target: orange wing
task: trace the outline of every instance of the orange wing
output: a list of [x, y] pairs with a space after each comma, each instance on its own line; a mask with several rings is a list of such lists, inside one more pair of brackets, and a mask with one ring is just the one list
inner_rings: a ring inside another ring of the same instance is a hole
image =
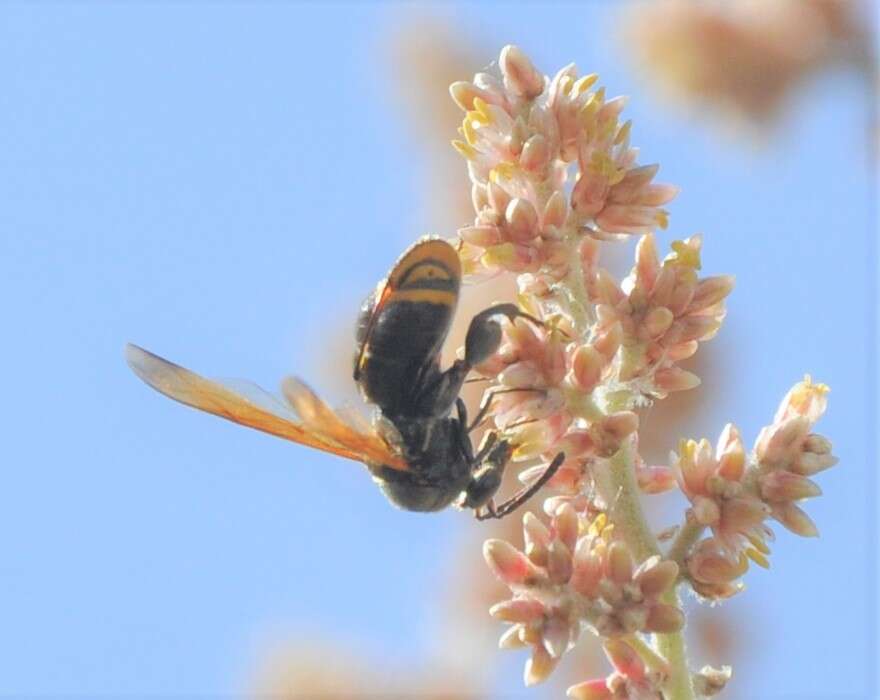
[[130, 343], [126, 348], [126, 360], [133, 371], [147, 384], [161, 393], [179, 402], [245, 426], [353, 460], [373, 465], [381, 465], [402, 471], [408, 468], [406, 462], [397, 454], [376, 434], [360, 432], [345, 423], [306, 386], [291, 379], [285, 383], [285, 393], [289, 393], [292, 406], [300, 413], [301, 423], [268, 393], [259, 400], [207, 379]]

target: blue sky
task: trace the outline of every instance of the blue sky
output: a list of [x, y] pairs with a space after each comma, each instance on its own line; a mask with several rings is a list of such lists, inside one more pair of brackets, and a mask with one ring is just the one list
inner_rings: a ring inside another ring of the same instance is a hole
[[[215, 694], [246, 691], [248, 679], [273, 640], [310, 637], [342, 640], [400, 668], [419, 662], [431, 650], [431, 601], [442, 592], [443, 572], [460, 535], [479, 526], [458, 512], [425, 517], [395, 511], [357, 467], [188, 411], [147, 391], [122, 363], [122, 346], [129, 339], [212, 376], [242, 376], [272, 388], [285, 373], [316, 374], [315, 359], [411, 239], [429, 163], [395, 113], [395, 79], [384, 45], [417, 12], [400, 4], [44, 4], [0, 6], [0, 247], [6, 399], [0, 407], [5, 449], [0, 507], [0, 693]], [[780, 529], [771, 572], [750, 571], [747, 590], [728, 610], [754, 619], [755, 636], [737, 685], [739, 697], [869, 697], [876, 622], [875, 355], [876, 245], [864, 165], [866, 97], [858, 80], [842, 72], [822, 76], [798, 93], [785, 127], [761, 149], [751, 148], [659, 105], [632, 69], [614, 32], [610, 5], [518, 4], [447, 4], [425, 10], [461, 28], [463, 37], [487, 48], [518, 42], [546, 73], [574, 60], [582, 70], [599, 72], [610, 93], [630, 94], [628, 112], [644, 162], [661, 162], [661, 180], [682, 186], [661, 241], [704, 232], [704, 271], [738, 276], [727, 319], [713, 354], [723, 369], [699, 390], [716, 396], [693, 422], [693, 436], [716, 436], [727, 419], [736, 421], [749, 441], [771, 417], [782, 395], [806, 372], [832, 386], [829, 412], [818, 429], [832, 438], [842, 464], [818, 478], [826, 494], [806, 507], [823, 532], [820, 540], [799, 540]]]

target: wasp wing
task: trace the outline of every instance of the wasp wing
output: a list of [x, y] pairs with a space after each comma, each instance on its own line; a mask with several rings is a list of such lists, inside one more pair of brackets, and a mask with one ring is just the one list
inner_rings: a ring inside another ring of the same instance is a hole
[[248, 384], [247, 395], [215, 381], [209, 380], [137, 346], [129, 344], [126, 348], [126, 360], [137, 376], [157, 391], [181, 403], [255, 429], [298, 443], [360, 462], [383, 465], [404, 470], [407, 466], [400, 456], [393, 453], [387, 445], [377, 436], [361, 434], [351, 429], [351, 434], [328, 436], [312, 425], [307, 428], [279, 401], [254, 385]]
[[435, 322], [433, 330], [434, 341], [442, 343], [448, 331], [458, 301], [462, 270], [457, 250], [448, 242], [439, 238], [424, 238], [412, 245], [395, 264], [384, 281], [377, 288], [374, 304], [361, 341], [355, 365], [355, 380], [359, 376], [365, 365], [367, 349], [371, 342], [378, 318], [382, 311], [398, 302], [424, 303], [446, 309], [445, 317]]
[[[374, 432], [364, 432], [358, 429], [316, 395], [305, 383], [295, 377], [287, 377], [282, 383], [282, 394], [301, 419], [304, 426], [330, 441], [349, 446], [354, 446], [366, 455], [387, 452], [388, 448], [384, 440]], [[394, 469], [398, 465], [384, 463]]]

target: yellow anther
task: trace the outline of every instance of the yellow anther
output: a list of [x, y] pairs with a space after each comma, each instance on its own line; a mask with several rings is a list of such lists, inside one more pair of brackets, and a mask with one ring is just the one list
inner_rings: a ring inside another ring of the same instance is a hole
[[472, 146], [476, 145], [477, 139], [477, 135], [476, 130], [472, 124], [476, 123], [471, 120], [464, 120], [461, 130], [468, 144]]
[[633, 121], [629, 120], [621, 126], [616, 135], [614, 140], [614, 144], [618, 145], [624, 142], [629, 138], [631, 130], [632, 122]]
[[459, 140], [452, 140], [451, 143], [454, 148], [464, 157], [469, 160], [473, 160], [477, 154], [474, 148], [467, 143]]
[[[697, 270], [701, 269], [700, 251], [698, 248], [689, 246], [687, 242], [682, 240], [677, 240], [672, 242], [670, 246], [673, 252], [667, 257], [667, 261]], [[668, 216], [665, 211], [661, 210], [658, 213], [658, 224], [664, 229], [668, 224]]]
[[746, 555], [753, 561], [757, 564], [763, 568], [768, 569], [770, 568], [770, 564], [768, 559], [762, 553], [755, 549], [750, 548], [745, 550]]
[[[669, 219], [668, 214], [665, 210], [659, 210], [656, 219], [658, 227], [664, 230], [668, 228], [669, 223]], [[699, 262], [696, 269], [700, 268]]]
[[564, 75], [561, 79], [559, 83], [559, 92], [562, 94], [568, 95], [571, 90], [573, 81], [570, 75]]
[[487, 103], [481, 98], [475, 97], [473, 102], [474, 106], [474, 110], [478, 113], [485, 119], [485, 123], [488, 124], [492, 122], [492, 116]]
[[598, 79], [598, 74], [593, 73], [582, 77], [575, 81], [571, 89], [572, 97], [578, 97], [595, 84]]
[[482, 113], [476, 110], [468, 111], [463, 121], [463, 125], [469, 122], [475, 122], [481, 125], [487, 125], [490, 123], [490, 119]]
[[754, 535], [747, 535], [747, 539], [753, 546], [757, 550], [763, 554], [767, 555], [770, 554], [770, 549], [766, 544], [761, 538]]
[[512, 163], [508, 162], [500, 162], [490, 172], [489, 177], [490, 181], [496, 184], [499, 184], [499, 180], [512, 178], [517, 167]]

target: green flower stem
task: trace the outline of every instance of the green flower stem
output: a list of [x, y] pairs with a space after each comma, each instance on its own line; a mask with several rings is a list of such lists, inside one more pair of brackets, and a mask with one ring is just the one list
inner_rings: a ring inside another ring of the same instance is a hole
[[635, 456], [632, 442], [627, 440], [608, 462], [608, 468], [606, 490], [602, 495], [608, 506], [608, 515], [615, 526], [616, 531], [622, 536], [637, 561], [643, 561], [651, 556], [660, 554], [659, 545], [644, 516], [639, 497], [639, 490], [635, 475]]
[[[638, 561], [642, 561], [651, 556], [660, 554], [659, 546], [644, 516], [639, 497], [639, 491], [635, 475], [635, 453], [631, 442], [626, 442], [607, 463], [607, 468], [599, 471], [596, 485], [609, 508], [608, 513], [617, 533], [622, 537]], [[675, 634], [654, 634], [654, 646], [657, 652], [666, 659], [669, 675], [665, 688], [666, 700], [695, 700], [684, 640], [684, 628]], [[675, 586], [663, 596], [663, 602], [681, 608]]]
[[[684, 628], [678, 632], [671, 634], [654, 634], [654, 643], [658, 652], [667, 660], [670, 674], [664, 687], [664, 696], [666, 700], [695, 700], [696, 696], [694, 692], [687, 656], [684, 637]], [[677, 584], [662, 597], [663, 602], [680, 608], [681, 604], [677, 591]]]
[[705, 527], [698, 522], [688, 513], [685, 523], [680, 529], [667, 552], [666, 557], [678, 564], [680, 572], [684, 572], [685, 568], [685, 562], [692, 549], [704, 531]]
[[[640, 493], [635, 474], [635, 451], [631, 441], [626, 440], [621, 448], [595, 472], [596, 485], [608, 508], [608, 515], [635, 557], [640, 561], [661, 553], [658, 543], [645, 518], [639, 497]], [[586, 289], [578, 246], [579, 236], [573, 227], [568, 229], [566, 237], [569, 247], [569, 272], [556, 290], [569, 305], [577, 335], [586, 338], [594, 318], [594, 311]], [[654, 647], [666, 660], [670, 674], [665, 687], [665, 700], [695, 700], [684, 642], [684, 629], [676, 633], [654, 635]], [[681, 607], [674, 587], [664, 595], [664, 603]]]
[[655, 649], [640, 636], [636, 634], [624, 636], [624, 641], [637, 652], [639, 656], [648, 668], [654, 671], [665, 675], [668, 671], [668, 664], [665, 658], [659, 655]]

